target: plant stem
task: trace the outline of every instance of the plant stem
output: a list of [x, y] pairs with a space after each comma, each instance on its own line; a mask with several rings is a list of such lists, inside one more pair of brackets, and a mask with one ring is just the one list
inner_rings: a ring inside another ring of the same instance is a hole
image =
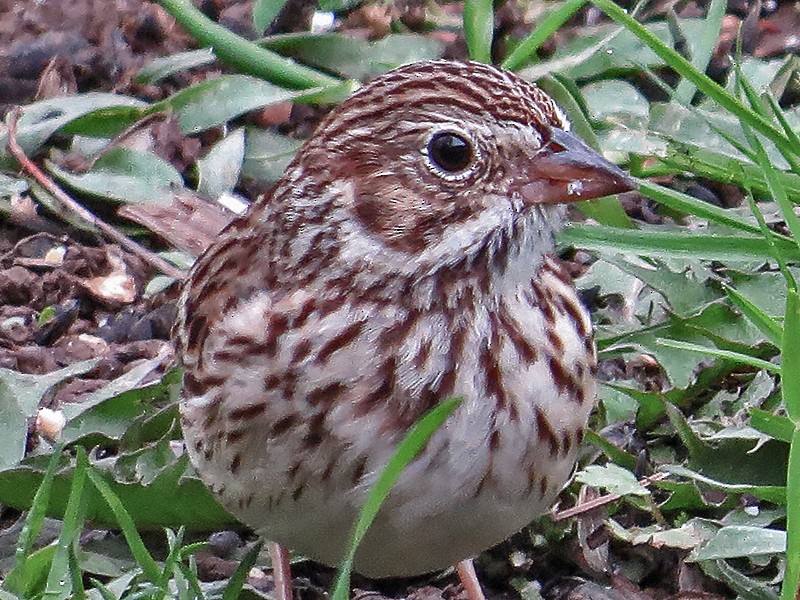
[[327, 87], [341, 84], [340, 80], [299, 64], [292, 60], [260, 47], [255, 43], [248, 41], [209, 19], [188, 0], [159, 0], [160, 5], [175, 18], [178, 23], [203, 46], [211, 47], [218, 58], [224, 63], [239, 72], [258, 77], [294, 89], [304, 89], [316, 87]]

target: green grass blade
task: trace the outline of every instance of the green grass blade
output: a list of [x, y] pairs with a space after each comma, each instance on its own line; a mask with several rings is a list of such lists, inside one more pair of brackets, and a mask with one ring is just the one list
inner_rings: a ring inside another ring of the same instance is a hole
[[212, 47], [216, 56], [224, 63], [239, 72], [262, 78], [291, 88], [300, 89], [335, 86], [341, 84], [341, 80], [328, 76], [261, 47], [237, 35], [209, 19], [187, 0], [158, 0], [162, 7], [175, 18], [182, 27], [203, 46]]
[[[800, 138], [787, 120], [783, 111], [780, 106], [771, 93], [765, 93], [764, 96], [769, 104], [773, 114], [780, 124], [783, 130], [793, 147], [800, 148]], [[800, 169], [795, 168], [796, 163], [792, 163], [792, 161], [787, 161], [793, 165], [793, 171], [796, 173], [800, 173]], [[784, 153], [784, 158], [787, 158]]]
[[76, 536], [74, 544], [70, 546], [68, 554], [68, 570], [72, 580], [72, 585], [73, 593], [70, 600], [84, 600], [86, 597], [83, 579], [83, 574], [79, 565], [77, 553], [78, 552], [77, 545], [78, 539]]
[[755, 152], [760, 166], [765, 178], [770, 191], [774, 199], [780, 208], [783, 216], [796, 244], [800, 244], [800, 221], [794, 211], [793, 204], [789, 201], [787, 191], [781, 180], [777, 175], [778, 171], [773, 167], [769, 158], [763, 146], [757, 137], [750, 130], [746, 123], [742, 122], [742, 128], [751, 146]]
[[780, 324], [774, 319], [759, 308], [747, 298], [735, 289], [727, 285], [723, 285], [724, 289], [732, 303], [777, 347], [781, 347], [783, 336], [783, 330]]
[[[591, 250], [618, 252], [632, 252], [640, 255], [667, 258], [691, 258], [722, 261], [762, 259], [774, 258], [769, 243], [762, 237], [739, 235], [706, 235], [681, 231], [627, 230], [602, 226], [572, 224], [564, 229], [558, 237], [559, 243]], [[800, 261], [800, 251], [793, 243], [772, 237], [772, 241], [789, 260]]]
[[[706, 25], [701, 36], [694, 42], [691, 63], [695, 70], [701, 73], [705, 73], [713, 52], [716, 47], [727, 6], [727, 0], [712, 0], [709, 6], [705, 20]], [[696, 87], [689, 79], [683, 78], [675, 91], [673, 98], [681, 102], [690, 103], [696, 91]]]
[[786, 564], [784, 579], [781, 591], [781, 600], [796, 600], [800, 581], [800, 502], [795, 501], [800, 490], [800, 428], [796, 427], [791, 441], [787, 473], [787, 498], [793, 498], [786, 505], [786, 531], [787, 535]]
[[662, 43], [658, 38], [639, 23], [623, 9], [610, 0], [592, 0], [593, 3], [611, 18], [628, 29], [680, 75], [690, 81], [703, 93], [715, 101], [722, 107], [746, 122], [750, 123], [752, 127], [764, 135], [779, 147], [783, 148], [792, 153], [797, 153], [783, 133], [760, 115], [742, 104], [732, 95], [706, 75], [698, 71], [684, 58], [675, 51]]
[[636, 457], [629, 454], [590, 429], [587, 429], [585, 433], [585, 441], [591, 443], [597, 447], [609, 458], [616, 464], [632, 471], [636, 469], [637, 463]]
[[162, 579], [161, 569], [149, 553], [137, 531], [135, 523], [118, 497], [96, 469], [90, 467], [87, 471], [87, 475], [113, 512], [132, 554], [147, 578], [166, 592], [166, 584]]
[[525, 65], [549, 37], [562, 26], [578, 11], [586, 4], [588, 0], [567, 0], [562, 5], [548, 13], [546, 16], [502, 63], [504, 69], [515, 71]]
[[[670, 144], [670, 150], [666, 156], [661, 158], [663, 164], [671, 168], [673, 173], [679, 173], [683, 171], [689, 171], [696, 177], [705, 177], [721, 183], [727, 183], [754, 190], [762, 194], [770, 193], [764, 174], [757, 164], [753, 164], [745, 160], [710, 151], [688, 144], [676, 143]], [[790, 172], [777, 171], [776, 177], [780, 179], [787, 192], [794, 201], [800, 200], [800, 176]]]
[[14, 567], [7, 577], [3, 585], [5, 589], [18, 595], [22, 595], [26, 587], [24, 579], [25, 565], [35, 542], [41, 530], [46, 514], [55, 475], [63, 450], [63, 444], [58, 444], [53, 451], [48, 466], [41, 483], [35, 495], [23, 528], [18, 539], [15, 554]]
[[694, 215], [699, 218], [706, 219], [751, 234], [761, 234], [760, 229], [729, 210], [715, 206], [686, 194], [659, 185], [648, 181], [639, 180], [639, 191], [644, 195], [669, 208]]
[[250, 572], [256, 561], [264, 542], [258, 541], [247, 553], [228, 582], [221, 600], [237, 600]]
[[431, 437], [462, 402], [462, 398], [452, 398], [443, 401], [423, 416], [409, 431], [400, 443], [370, 491], [356, 523], [347, 554], [342, 562], [332, 595], [332, 600], [349, 600], [350, 573], [357, 548], [397, 479], [405, 468], [424, 447]]
[[88, 461], [84, 447], [78, 447], [76, 464], [69, 496], [55, 553], [48, 576], [44, 596], [47, 600], [64, 599], [73, 597], [73, 582], [74, 576], [71, 569], [73, 550], [82, 530], [84, 518], [84, 510], [83, 495], [88, 465]]
[[[767, 108], [768, 103], [762, 102], [762, 98], [742, 73], [740, 64], [735, 64], [735, 70], [737, 87], [743, 91], [752, 108], [766, 119], [773, 115]], [[793, 153], [788, 152], [784, 149], [779, 147], [782, 155], [789, 164], [792, 171], [797, 173], [800, 167]], [[800, 145], [795, 143], [796, 137], [787, 135], [791, 147], [794, 147], [795, 153], [800, 149]], [[758, 163], [758, 160], [753, 161]]]
[[463, 11], [463, 27], [470, 58], [472, 60], [490, 64], [494, 24], [493, 4], [492, 0], [465, 0]]
[[165, 581], [177, 570], [176, 567], [181, 559], [181, 548], [184, 536], [184, 529], [182, 526], [176, 535], [171, 529], [164, 530], [167, 536], [169, 552], [164, 562], [162, 570], [162, 576]]
[[768, 361], [737, 352], [724, 350], [671, 339], [660, 338], [656, 340], [657, 344], [670, 347], [724, 359], [733, 360], [737, 362], [774, 373], [780, 373], [781, 367]]
[[789, 417], [800, 427], [800, 296], [796, 289], [790, 289], [787, 295], [786, 310], [784, 326], [784, 342], [782, 348], [782, 376], [781, 380], [783, 397]]
[[[787, 295], [784, 340], [782, 351], [782, 369], [781, 384], [784, 403], [788, 414], [795, 426], [790, 447], [789, 461], [787, 471], [787, 498], [797, 499], [800, 495], [800, 343], [800, 296], [796, 288], [791, 288]], [[787, 503], [786, 529], [787, 533], [786, 566], [785, 576], [781, 594], [781, 600], [794, 600], [800, 584], [800, 502], [793, 501]]]

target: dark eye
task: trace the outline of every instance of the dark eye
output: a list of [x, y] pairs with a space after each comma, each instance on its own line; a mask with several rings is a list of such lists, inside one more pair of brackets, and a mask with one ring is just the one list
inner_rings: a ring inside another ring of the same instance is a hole
[[451, 132], [441, 132], [435, 134], [431, 139], [428, 145], [428, 156], [433, 163], [444, 171], [452, 173], [460, 171], [467, 167], [472, 160], [473, 152], [471, 143], [461, 135]]

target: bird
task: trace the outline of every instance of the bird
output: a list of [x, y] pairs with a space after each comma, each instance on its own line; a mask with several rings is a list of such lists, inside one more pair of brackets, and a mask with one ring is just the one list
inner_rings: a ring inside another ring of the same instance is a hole
[[455, 566], [471, 600], [483, 597], [470, 559], [524, 527], [550, 507], [574, 470], [578, 448], [595, 401], [597, 364], [591, 320], [567, 272], [555, 256], [555, 235], [565, 222], [565, 204], [631, 190], [635, 181], [575, 135], [563, 110], [539, 87], [510, 72], [482, 63], [439, 60], [402, 65], [364, 85], [328, 114], [295, 156], [273, 189], [228, 226], [193, 265], [181, 294], [176, 339], [177, 354], [184, 370], [180, 414], [187, 452], [200, 477], [226, 510], [270, 541], [280, 599], [292, 597], [286, 548], [330, 566], [340, 563], [364, 499], [399, 443], [420, 417], [443, 400], [459, 397], [462, 401], [398, 478], [355, 554], [354, 571], [371, 578], [410, 576]]

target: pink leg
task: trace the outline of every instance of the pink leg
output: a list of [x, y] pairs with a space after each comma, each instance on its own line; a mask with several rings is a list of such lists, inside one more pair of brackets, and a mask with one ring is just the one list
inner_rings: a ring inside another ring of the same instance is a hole
[[272, 565], [276, 600], [292, 600], [291, 573], [288, 550], [279, 544], [274, 542], [268, 542], [268, 547]]
[[456, 571], [469, 600], [486, 600], [477, 577], [472, 559], [465, 559], [455, 566]]

